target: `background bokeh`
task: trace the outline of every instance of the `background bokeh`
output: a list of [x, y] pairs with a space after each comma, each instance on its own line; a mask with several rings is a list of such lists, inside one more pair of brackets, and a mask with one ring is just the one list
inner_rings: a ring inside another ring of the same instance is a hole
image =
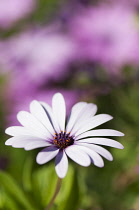
[[125, 134], [125, 137], [115, 139], [121, 142], [125, 146], [125, 150], [109, 149], [112, 153], [114, 158], [113, 162], [105, 161], [105, 168], [98, 168], [93, 165], [87, 168], [84, 168], [75, 164], [71, 160], [68, 173], [62, 184], [62, 188], [51, 210], [139, 210], [139, 0], [50, 0], [1, 0], [0, 3], [0, 210], [44, 210], [51, 198], [55, 188], [57, 177], [55, 173], [53, 161], [45, 165], [41, 166], [37, 165], [35, 159], [36, 155], [39, 150], [27, 151], [10, 147], [3, 145], [8, 137], [4, 132], [5, 128], [11, 125], [18, 125], [16, 118], [17, 112], [21, 110], [28, 110], [29, 104], [33, 98], [51, 104], [51, 99], [54, 93], [60, 92], [64, 95], [67, 105], [67, 114], [70, 113], [70, 109], [75, 102], [82, 101], [92, 102], [98, 104], [98, 113], [106, 113], [111, 115], [115, 118], [100, 128], [110, 128], [119, 130]]

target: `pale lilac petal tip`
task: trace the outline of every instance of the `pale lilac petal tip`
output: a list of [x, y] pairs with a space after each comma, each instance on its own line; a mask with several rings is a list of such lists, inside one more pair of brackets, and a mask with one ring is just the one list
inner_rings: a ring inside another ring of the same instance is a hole
[[124, 147], [122, 144], [114, 140], [105, 138], [85, 138], [87, 139], [82, 139], [77, 141], [81, 143], [96, 144], [103, 145], [112, 147], [120, 149], [123, 149]]
[[79, 148], [89, 155], [94, 165], [96, 165], [98, 167], [104, 167], [104, 162], [100, 155], [98, 154], [94, 151], [89, 148], [85, 147], [86, 146], [82, 146]]
[[113, 160], [113, 158], [110, 152], [104, 148], [100, 146], [92, 144], [84, 143], [77, 143], [88, 148], [96, 152], [108, 160], [111, 161]]
[[75, 137], [81, 134], [94, 128], [104, 123], [113, 119], [113, 117], [107, 114], [100, 114], [98, 115], [97, 115], [93, 117], [88, 119], [89, 120], [84, 121], [84, 123], [83, 125], [81, 121], [77, 126], [75, 126], [74, 131], [75, 133]]
[[35, 100], [31, 102], [30, 105], [30, 110], [31, 114], [37, 118], [39, 122], [40, 121], [45, 127], [47, 131], [53, 135], [54, 131], [55, 132], [51, 123], [42, 105], [37, 101]]
[[50, 138], [52, 137], [46, 128], [42, 125], [40, 121], [35, 118], [31, 113], [24, 111], [22, 111], [18, 113], [17, 116], [18, 121], [22, 124], [21, 125], [25, 127], [26, 128], [30, 129], [34, 131], [34, 134], [41, 136], [43, 138]]
[[42, 164], [46, 163], [52, 159], [58, 154], [59, 150], [58, 148], [52, 146], [47, 148], [46, 148], [42, 150], [42, 151], [38, 153], [36, 160], [38, 164]]
[[56, 119], [59, 125], [61, 131], [65, 131], [65, 127], [66, 113], [66, 107], [64, 98], [62, 94], [61, 93], [57, 93], [53, 96], [52, 101], [52, 108]]
[[44, 141], [36, 141], [30, 142], [23, 148], [26, 150], [30, 150], [43, 147], [51, 146], [51, 144], [43, 140]]
[[12, 127], [8, 127], [5, 131], [6, 134], [13, 136], [28, 135], [34, 135], [33, 131], [32, 133], [31, 130], [28, 129], [24, 127], [20, 126], [10, 126]]
[[56, 164], [55, 169], [57, 174], [59, 178], [64, 178], [65, 177], [68, 170], [68, 160], [67, 156], [63, 150], [62, 150], [60, 151], [59, 152], [57, 156], [56, 155], [55, 166]]
[[88, 103], [84, 102], [79, 102], [77, 103], [72, 107], [70, 116], [66, 127], [66, 132], [68, 132], [66, 133], [71, 132], [72, 129], [74, 125], [78, 119], [78, 117], [80, 113], [86, 105]]
[[65, 150], [65, 151], [68, 156], [69, 157], [74, 161], [80, 165], [86, 167], [90, 165], [91, 164], [91, 160], [89, 156], [84, 152], [82, 151], [78, 145], [74, 145], [67, 147]]
[[76, 135], [76, 140], [89, 137], [94, 136], [124, 136], [124, 134], [123, 133], [116, 130], [110, 129], [97, 129], [95, 130], [87, 131], [77, 136]]
[[14, 137], [12, 137], [8, 139], [5, 143], [5, 145], [9, 146], [13, 146], [12, 145], [14, 141]]

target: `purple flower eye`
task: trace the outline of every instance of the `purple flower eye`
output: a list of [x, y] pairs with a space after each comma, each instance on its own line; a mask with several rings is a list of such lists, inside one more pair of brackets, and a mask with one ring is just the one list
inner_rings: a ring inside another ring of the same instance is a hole
[[59, 134], [55, 133], [54, 140], [53, 139], [53, 144], [57, 146], [62, 149], [63, 149], [69, 146], [74, 144], [74, 139], [71, 135], [70, 137], [70, 133], [68, 133], [61, 131]]

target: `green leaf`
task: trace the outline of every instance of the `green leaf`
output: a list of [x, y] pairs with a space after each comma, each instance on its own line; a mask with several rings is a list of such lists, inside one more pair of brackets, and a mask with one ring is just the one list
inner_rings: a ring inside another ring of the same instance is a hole
[[14, 198], [12, 198], [8, 195], [6, 193], [3, 189], [0, 189], [0, 209], [4, 210], [2, 209], [7, 210], [7, 209], [10, 210], [8, 209], [13, 210], [19, 210], [20, 207], [18, 206], [17, 202], [12, 199]]
[[78, 181], [77, 174], [72, 166], [69, 166], [68, 172], [66, 177], [63, 180], [61, 189], [57, 197], [56, 202], [57, 206], [57, 210], [73, 210], [77, 210], [78, 208], [80, 196], [79, 184]]
[[23, 186], [26, 191], [31, 191], [32, 187], [32, 181], [31, 183], [32, 174], [33, 160], [33, 159], [30, 155], [29, 159], [28, 157], [24, 164], [23, 170], [22, 179]]
[[41, 208], [45, 208], [47, 206], [51, 199], [54, 193], [56, 185], [57, 180], [57, 176], [55, 171], [54, 168], [54, 164], [50, 164], [52, 163], [48, 164], [46, 165], [48, 166], [41, 166], [41, 168], [34, 172], [32, 178], [32, 183], [33, 191], [35, 198], [36, 202], [37, 200], [38, 202], [41, 207]]
[[23, 206], [24, 206], [25, 209], [30, 210], [34, 210], [30, 204], [25, 194], [21, 189], [16, 182], [8, 173], [1, 171], [0, 172], [0, 181], [1, 179], [0, 185], [5, 191], [8, 194], [14, 198], [18, 202]]

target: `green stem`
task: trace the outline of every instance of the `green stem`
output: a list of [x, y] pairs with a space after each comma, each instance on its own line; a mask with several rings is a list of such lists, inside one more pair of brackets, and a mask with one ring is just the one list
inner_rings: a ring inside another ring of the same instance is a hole
[[46, 210], [50, 210], [59, 192], [60, 191], [62, 179], [58, 178], [55, 191], [52, 197], [52, 198], [49, 203], [46, 209]]

